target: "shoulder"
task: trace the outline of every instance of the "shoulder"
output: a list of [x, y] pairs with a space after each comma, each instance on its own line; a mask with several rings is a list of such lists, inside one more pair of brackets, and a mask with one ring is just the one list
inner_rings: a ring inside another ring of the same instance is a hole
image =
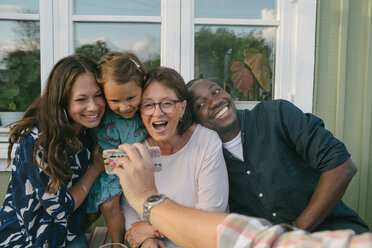
[[273, 100], [263, 101], [257, 104], [252, 110], [252, 112], [269, 111], [302, 111], [298, 108], [292, 103], [286, 100], [280, 99], [276, 99], [278, 100]]
[[33, 145], [39, 138], [40, 132], [38, 127], [34, 127], [28, 135], [22, 136], [20, 138], [18, 142], [19, 144], [26, 145], [28, 144]]
[[[32, 130], [29, 134], [20, 138], [16, 147], [14, 157], [12, 163], [15, 167], [19, 167], [21, 165], [34, 165], [34, 159], [33, 157], [35, 149], [37, 149], [37, 155], [38, 155], [37, 159], [39, 159], [43, 150], [39, 145], [39, 147], [35, 147], [36, 143], [39, 138], [40, 133], [39, 129], [36, 127], [32, 129]], [[30, 174], [30, 170], [40, 170], [35, 166], [21, 166], [22, 170], [22, 171], [26, 171], [25, 174], [26, 175]]]
[[219, 139], [218, 133], [217, 132], [213, 130], [203, 126], [199, 124], [196, 124], [196, 127], [194, 131], [195, 134], [200, 137], [209, 137], [213, 139]]
[[214, 131], [203, 126], [197, 123], [194, 131], [184, 150], [187, 154], [188, 157], [190, 153], [196, 159], [211, 159], [213, 156], [213, 159], [217, 159], [220, 153], [222, 157], [222, 142], [217, 133]]
[[191, 142], [192, 142], [198, 147], [205, 147], [218, 146], [222, 145], [222, 142], [218, 135], [219, 134], [215, 131], [205, 127], [199, 124], [196, 124], [196, 127], [192, 136]]
[[245, 118], [249, 118], [262, 119], [260, 118], [267, 119], [284, 119], [294, 117], [302, 116], [305, 114], [301, 110], [292, 103], [286, 100], [280, 99], [276, 100], [263, 101], [259, 103], [251, 110], [238, 110], [238, 115], [240, 119], [244, 116]]

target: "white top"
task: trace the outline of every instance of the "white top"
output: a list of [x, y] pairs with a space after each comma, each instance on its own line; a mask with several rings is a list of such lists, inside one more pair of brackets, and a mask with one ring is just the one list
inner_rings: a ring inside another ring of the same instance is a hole
[[[174, 154], [167, 156], [161, 156], [162, 166], [162, 171], [155, 173], [155, 182], [158, 192], [162, 193], [178, 203], [185, 206], [206, 210], [218, 212], [226, 212], [228, 201], [228, 179], [226, 167], [222, 151], [222, 143], [217, 133], [198, 124], [187, 144], [180, 150]], [[125, 197], [122, 198], [121, 208], [125, 218], [125, 224], [127, 231], [133, 222], [143, 220], [139, 216], [129, 205]], [[167, 247], [173, 247], [167, 241]], [[143, 143], [149, 146], [146, 140]]]
[[243, 155], [243, 151], [241, 137], [241, 132], [239, 132], [237, 136], [233, 139], [230, 141], [223, 143], [223, 147], [229, 151], [231, 153], [237, 158], [242, 161], [244, 161]]

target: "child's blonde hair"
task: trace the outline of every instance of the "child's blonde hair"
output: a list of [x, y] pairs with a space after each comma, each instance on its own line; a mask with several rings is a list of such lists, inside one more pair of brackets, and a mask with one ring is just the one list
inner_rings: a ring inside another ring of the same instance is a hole
[[147, 70], [143, 63], [139, 60], [137, 56], [131, 53], [127, 52], [124, 53], [120, 52], [110, 52], [105, 55], [101, 57], [98, 63], [99, 74], [97, 79], [100, 84], [104, 84], [111, 81], [117, 84], [125, 84], [131, 81], [133, 81], [137, 84], [142, 88], [146, 74], [147, 74]]

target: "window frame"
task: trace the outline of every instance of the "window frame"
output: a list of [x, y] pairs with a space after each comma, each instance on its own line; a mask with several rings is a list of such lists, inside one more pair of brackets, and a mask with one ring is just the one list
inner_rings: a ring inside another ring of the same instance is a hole
[[[274, 99], [285, 99], [293, 103], [305, 112], [312, 112], [313, 100], [314, 66], [315, 44], [316, 1], [310, 0], [277, 0], [277, 20], [239, 19], [215, 18], [193, 18], [194, 14], [194, 0], [190, 1], [182, 1], [182, 6], [181, 25], [182, 29], [181, 36], [181, 52], [182, 62], [179, 69], [186, 82], [190, 80], [194, 77], [194, 40], [195, 34], [194, 29], [195, 25], [205, 24], [212, 25], [218, 25], [272, 27], [277, 27], [276, 52], [274, 83]], [[246, 101], [238, 101], [238, 108], [253, 108], [258, 102]]]

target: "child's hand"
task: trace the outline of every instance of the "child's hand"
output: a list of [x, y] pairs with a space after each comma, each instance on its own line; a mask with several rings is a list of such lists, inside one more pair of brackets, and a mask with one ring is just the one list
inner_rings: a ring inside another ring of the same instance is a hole
[[92, 167], [98, 171], [99, 173], [103, 171], [104, 171], [104, 163], [102, 155], [99, 151], [101, 146], [97, 145], [94, 150], [93, 154], [93, 158], [91, 166]]

